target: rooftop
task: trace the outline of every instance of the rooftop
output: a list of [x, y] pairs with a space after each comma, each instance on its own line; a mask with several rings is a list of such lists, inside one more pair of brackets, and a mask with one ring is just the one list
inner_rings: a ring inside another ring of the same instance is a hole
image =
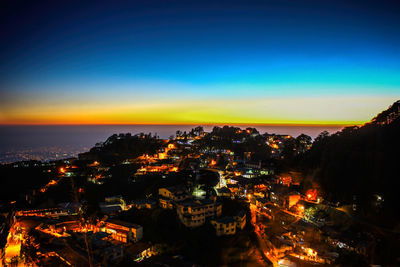
[[234, 223], [235, 221], [235, 219], [233, 217], [229, 216], [228, 217], [224, 217], [215, 219], [213, 220], [219, 223], [225, 223], [223, 224]]
[[108, 223], [109, 223], [117, 225], [126, 227], [131, 228], [137, 229], [142, 227], [142, 226], [128, 222], [115, 219], [110, 219], [105, 222]]

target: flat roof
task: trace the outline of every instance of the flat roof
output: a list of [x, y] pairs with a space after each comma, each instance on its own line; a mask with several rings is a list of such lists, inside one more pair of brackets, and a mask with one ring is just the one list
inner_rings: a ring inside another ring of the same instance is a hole
[[109, 223], [118, 225], [130, 228], [134, 228], [137, 229], [142, 227], [142, 226], [132, 223], [116, 219], [109, 219], [111, 220], [107, 220], [106, 223]]

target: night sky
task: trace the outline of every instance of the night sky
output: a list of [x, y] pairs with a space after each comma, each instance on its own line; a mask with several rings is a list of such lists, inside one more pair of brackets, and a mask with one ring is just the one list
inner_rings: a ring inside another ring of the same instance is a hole
[[400, 98], [400, 1], [394, 1], [213, 1], [111, 1], [84, 3], [80, 1], [27, 1], [5, 0], [0, 3], [0, 124], [235, 124], [360, 124], [370, 120], [373, 116]]

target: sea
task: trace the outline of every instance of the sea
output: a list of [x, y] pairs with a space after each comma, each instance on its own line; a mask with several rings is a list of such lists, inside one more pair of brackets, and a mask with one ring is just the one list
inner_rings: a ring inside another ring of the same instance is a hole
[[[86, 152], [97, 143], [105, 141], [111, 134], [128, 133], [134, 134], [141, 133], [151, 133], [165, 139], [176, 134], [176, 130], [184, 131], [188, 131], [199, 125], [53, 125], [49, 126], [39, 125], [30, 125], [28, 126], [0, 126], [0, 164], [3, 164], [26, 160], [33, 160], [48, 161], [72, 157], [76, 157], [79, 153]], [[315, 138], [323, 131], [334, 133], [342, 129], [341, 127], [329, 126], [264, 126], [240, 125], [239, 128], [254, 127], [261, 133], [270, 133], [290, 135], [296, 137], [303, 133]], [[214, 126], [210, 125], [203, 125], [204, 131], [211, 131]]]

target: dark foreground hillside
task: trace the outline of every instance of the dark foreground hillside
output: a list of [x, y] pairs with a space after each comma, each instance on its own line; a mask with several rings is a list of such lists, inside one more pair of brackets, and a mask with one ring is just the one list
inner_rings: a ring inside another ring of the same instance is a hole
[[315, 182], [320, 185], [327, 199], [344, 204], [353, 204], [359, 214], [379, 224], [390, 228], [395, 227], [400, 217], [399, 207], [400, 197], [400, 105], [399, 100], [387, 110], [381, 113], [369, 123], [361, 127], [348, 127], [332, 135], [323, 132], [315, 141], [309, 152], [305, 154], [300, 164], [305, 174]]

